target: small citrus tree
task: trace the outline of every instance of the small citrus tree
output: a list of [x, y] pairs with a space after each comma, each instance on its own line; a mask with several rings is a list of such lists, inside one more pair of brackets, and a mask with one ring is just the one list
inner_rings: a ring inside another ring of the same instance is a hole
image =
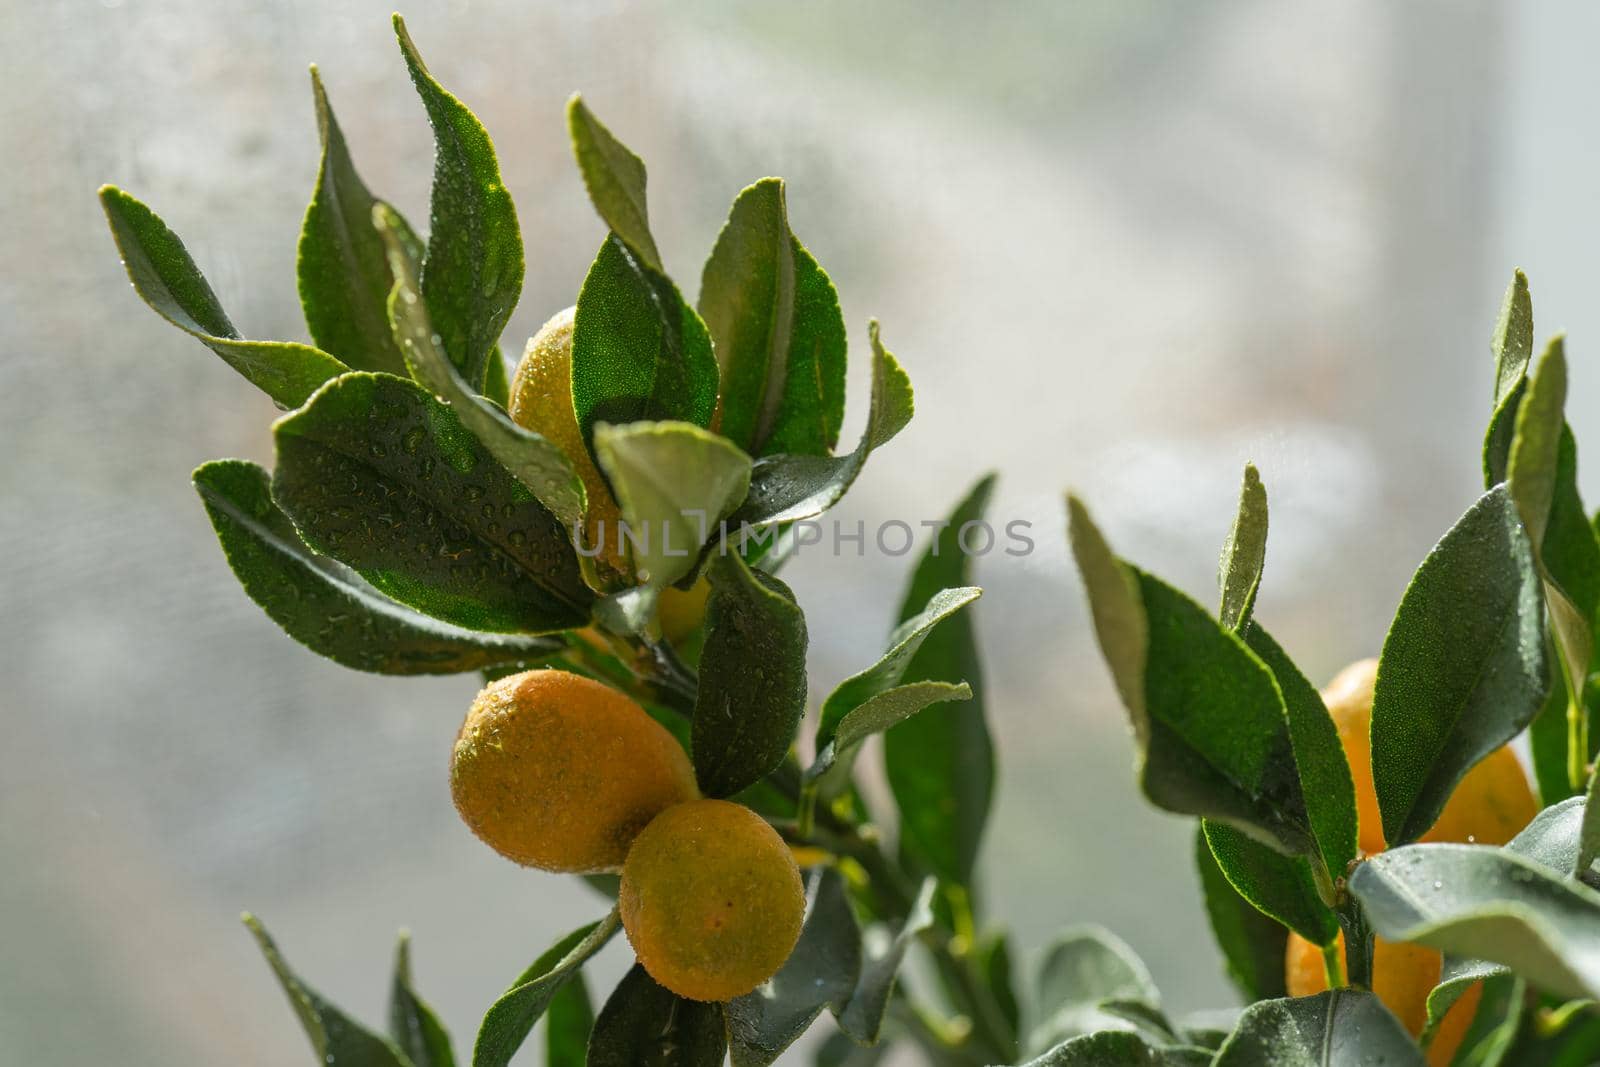
[[[508, 1064], [542, 1019], [548, 1064], [770, 1065], [826, 1011], [836, 1024], [815, 1055], [822, 1066], [866, 1067], [900, 1041], [940, 1066], [1591, 1063], [1600, 1047], [1600, 900], [1592, 867], [1600, 837], [1582, 794], [1593, 789], [1594, 625], [1600, 598], [1600, 542], [1578, 496], [1560, 338], [1535, 363], [1527, 284], [1518, 274], [1497, 330], [1495, 407], [1483, 451], [1486, 491], [1417, 570], [1375, 664], [1357, 665], [1320, 694], [1253, 615], [1266, 549], [1267, 491], [1250, 467], [1223, 554], [1217, 615], [1114, 553], [1080, 501], [1068, 498], [1070, 537], [1104, 655], [1135, 731], [1143, 790], [1157, 806], [1198, 819], [1195, 858], [1226, 971], [1250, 1005], [1234, 1018], [1169, 1019], [1143, 965], [1108, 931], [1072, 927], [1048, 947], [1025, 997], [1016, 995], [1009, 940], [985, 920], [975, 867], [995, 779], [960, 531], [983, 517], [993, 480], [976, 484], [917, 562], [883, 653], [829, 693], [807, 726], [806, 618], [778, 574], [808, 522], [832, 507], [913, 414], [910, 381], [870, 324], [871, 398], [861, 441], [840, 454], [847, 335], [830, 278], [790, 230], [781, 180], [764, 178], [738, 194], [690, 305], [666, 273], [649, 224], [644, 165], [575, 96], [566, 109], [572, 148], [590, 198], [609, 231], [570, 309], [555, 309], [510, 376], [499, 344], [524, 279], [522, 239], [489, 137], [472, 113], [428, 71], [397, 15], [399, 49], [436, 135], [436, 164], [427, 237], [363, 185], [313, 69], [323, 159], [298, 244], [298, 286], [312, 344], [242, 338], [176, 235], [141, 201], [109, 185], [100, 196], [134, 288], [152, 309], [214, 351], [287, 411], [273, 425], [275, 470], [226, 459], [196, 469], [193, 482], [243, 588], [294, 640], [347, 667], [386, 674], [482, 674], [450, 759], [451, 790], [467, 827], [511, 861], [588, 880], [599, 917], [545, 948], [483, 1015], [469, 1062]], [[444, 1027], [416, 991], [402, 938], [385, 1033], [353, 1021], [294, 974], [257, 920], [246, 917], [322, 1063], [336, 1067], [446, 1067], [459, 1061]], [[880, 732], [898, 835], [891, 846], [854, 782], [861, 745]], [[618, 939], [638, 961], [595, 1010], [583, 966]], [[1542, 812], [1507, 742], [1528, 731]], [[913, 950], [926, 959], [926, 983], [896, 982]]]

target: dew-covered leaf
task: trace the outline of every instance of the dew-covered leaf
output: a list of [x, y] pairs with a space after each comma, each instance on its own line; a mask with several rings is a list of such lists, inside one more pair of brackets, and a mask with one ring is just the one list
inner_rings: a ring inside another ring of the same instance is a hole
[[614, 909], [607, 917], [572, 932], [535, 960], [490, 1007], [479, 1028], [473, 1054], [473, 1067], [506, 1067], [556, 995], [579, 974], [580, 968], [607, 943], [619, 927], [619, 915]]
[[633, 966], [612, 993], [598, 1015], [589, 1042], [587, 1067], [721, 1067], [727, 1050], [723, 1004], [693, 1001], [678, 996], [655, 983], [640, 965]]

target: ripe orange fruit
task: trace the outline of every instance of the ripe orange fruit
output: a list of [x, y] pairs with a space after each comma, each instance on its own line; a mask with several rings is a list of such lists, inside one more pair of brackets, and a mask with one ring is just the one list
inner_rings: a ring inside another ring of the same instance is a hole
[[591, 457], [576, 420], [571, 391], [571, 355], [575, 308], [566, 308], [547, 321], [529, 341], [510, 385], [509, 414], [518, 425], [538, 433], [557, 446], [572, 464], [583, 483], [587, 500], [585, 519], [588, 542], [604, 549], [594, 561], [619, 582], [626, 582], [632, 571], [621, 543], [621, 512], [605, 480]]
[[[1521, 765], [1509, 746], [1503, 746], [1475, 765], [1456, 787], [1435, 823], [1420, 841], [1503, 845], [1532, 820], [1539, 810]], [[1377, 661], [1368, 659], [1350, 665], [1333, 680], [1322, 694], [1346, 752], [1355, 786], [1359, 847], [1364, 854], [1376, 854], [1386, 847], [1371, 768], [1370, 725]], [[1421, 946], [1377, 940], [1374, 946], [1373, 991], [1414, 1036], [1420, 1034], [1426, 1021], [1426, 998], [1441, 976], [1442, 957], [1437, 951]], [[1310, 995], [1328, 988], [1321, 949], [1291, 932], [1286, 955], [1286, 980], [1290, 996]], [[1448, 1065], [1470, 1026], [1482, 992], [1479, 982], [1456, 1002], [1441, 1022], [1427, 1051], [1430, 1065]], [[1343, 936], [1338, 947], [1343, 959]]]
[[636, 838], [623, 868], [618, 900], [624, 930], [642, 966], [656, 982], [681, 996], [699, 1001], [726, 1001], [753, 991], [781, 968], [798, 940], [804, 916], [804, 892], [795, 858], [777, 832], [750, 809], [730, 801], [705, 799], [678, 805], [662, 813]]
[[628, 696], [588, 678], [558, 670], [533, 670], [496, 681], [481, 691], [465, 718], [454, 748], [451, 769], [452, 794], [461, 817], [479, 838], [516, 863], [552, 871], [589, 873], [620, 868], [635, 837], [659, 812], [698, 795], [690, 762], [674, 737]]

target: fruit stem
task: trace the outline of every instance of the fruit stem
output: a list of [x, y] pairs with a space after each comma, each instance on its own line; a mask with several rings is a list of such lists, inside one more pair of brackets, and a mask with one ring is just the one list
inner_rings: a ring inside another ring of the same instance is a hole
[[1373, 932], [1359, 902], [1352, 896], [1347, 896], [1343, 904], [1336, 912], [1345, 940], [1345, 962], [1349, 987], [1370, 990], [1372, 986]]
[[1339, 949], [1339, 941], [1335, 941], [1322, 947], [1326, 982], [1330, 989], [1335, 989], [1345, 986], [1345, 980], [1343, 963]]
[[1568, 726], [1567, 769], [1570, 787], [1575, 795], [1583, 793], [1587, 785], [1588, 723], [1581, 699], [1569, 691], [1569, 697], [1567, 713]]

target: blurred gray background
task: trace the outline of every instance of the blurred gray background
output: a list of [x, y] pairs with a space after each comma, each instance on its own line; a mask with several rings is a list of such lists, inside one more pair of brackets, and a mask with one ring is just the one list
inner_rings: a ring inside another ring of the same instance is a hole
[[[837, 514], [846, 521], [937, 518], [984, 469], [1002, 472], [994, 516], [1033, 522], [1037, 553], [978, 561], [990, 712], [1004, 772], [985, 860], [992, 913], [1013, 929], [1026, 963], [1059, 925], [1103, 921], [1134, 944], [1178, 1012], [1233, 1003], [1196, 898], [1188, 821], [1152, 812], [1134, 793], [1129, 742], [1061, 545], [1060, 490], [1082, 490], [1120, 550], [1208, 600], [1243, 461], [1258, 462], [1273, 498], [1273, 539], [1259, 612], [1316, 679], [1377, 648], [1408, 574], [1478, 489], [1477, 446], [1492, 383], [1487, 338], [1512, 267], [1530, 271], [1539, 333], [1572, 330], [1572, 418], [1581, 441], [1597, 441], [1600, 139], [1593, 135], [1600, 9], [1579, 4], [1014, 3], [572, 4], [464, 0], [408, 10], [412, 33], [435, 71], [491, 128], [523, 222], [529, 273], [507, 348], [572, 299], [602, 234], [568, 159], [560, 106], [575, 88], [651, 165], [651, 215], [668, 262], [690, 294], [730, 199], [755, 177], [786, 175], [794, 226], [839, 284], [855, 350], [847, 441], [863, 421], [865, 319], [876, 315], [918, 387], [918, 419], [878, 457]], [[256, 910], [307, 979], [362, 1018], [380, 1021], [395, 930], [414, 931], [416, 976], [465, 1047], [485, 1006], [553, 937], [603, 910], [581, 885], [515, 868], [473, 841], [450, 810], [444, 764], [473, 680], [391, 680], [343, 672], [284, 639], [236, 586], [186, 479], [213, 456], [270, 460], [270, 405], [220, 361], [143, 309], [126, 283], [92, 193], [102, 180], [121, 183], [168, 218], [249, 337], [302, 339], [294, 286], [295, 238], [318, 158], [305, 64], [318, 61], [364, 177], [416, 220], [425, 220], [432, 140], [378, 2], [9, 2], [0, 5], [9, 72], [0, 107], [0, 447], [0, 1046], [8, 1063], [259, 1064], [305, 1063], [304, 1040], [236, 915]], [[890, 624], [907, 561], [809, 553], [790, 572], [811, 621], [814, 694], [865, 665]], [[619, 974], [627, 952], [613, 946], [595, 976]], [[1592, 453], [1582, 476], [1591, 502], [1600, 496]]]

